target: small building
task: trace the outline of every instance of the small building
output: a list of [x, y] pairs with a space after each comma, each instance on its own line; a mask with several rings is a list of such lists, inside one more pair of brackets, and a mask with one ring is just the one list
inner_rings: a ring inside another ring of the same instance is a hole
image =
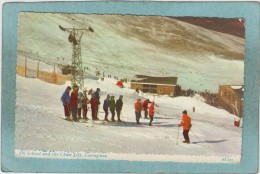
[[168, 95], [172, 97], [176, 96], [177, 77], [157, 77], [141, 75], [136, 75], [136, 79], [132, 80], [131, 81], [131, 89], [140, 90], [145, 93], [152, 93], [162, 95]]
[[221, 85], [219, 86], [218, 97], [219, 101], [218, 102], [219, 108], [222, 108], [235, 115], [239, 117], [242, 117], [243, 113], [243, 102], [244, 86], [242, 85]]

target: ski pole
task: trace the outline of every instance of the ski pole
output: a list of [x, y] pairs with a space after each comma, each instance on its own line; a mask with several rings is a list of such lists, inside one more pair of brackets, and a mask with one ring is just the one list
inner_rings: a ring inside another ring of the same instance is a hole
[[179, 125], [178, 127], [178, 131], [177, 136], [177, 140], [176, 144], [178, 145], [179, 133]]

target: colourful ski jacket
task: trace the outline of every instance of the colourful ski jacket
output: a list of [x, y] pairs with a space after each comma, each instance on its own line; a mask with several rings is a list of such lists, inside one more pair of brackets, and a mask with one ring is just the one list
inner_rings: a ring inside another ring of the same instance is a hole
[[154, 116], [154, 104], [152, 104], [149, 108], [149, 116], [152, 117]]
[[183, 130], [190, 130], [191, 126], [191, 119], [187, 114], [183, 114], [182, 120], [180, 124], [179, 125], [179, 126], [183, 126]]
[[140, 101], [138, 99], [137, 102], [135, 104], [135, 111], [137, 112], [141, 112], [142, 108], [142, 105]]
[[92, 97], [90, 101], [91, 107], [94, 111], [96, 108], [96, 102], [94, 97]]
[[148, 99], [144, 101], [143, 104], [143, 109], [147, 109], [148, 107], [149, 100]]
[[71, 99], [69, 95], [68, 89], [66, 89], [61, 98], [61, 100], [63, 103], [63, 105], [67, 105], [71, 103], [70, 102]]
[[109, 104], [110, 111], [115, 111], [115, 108], [116, 104], [115, 106], [115, 101], [113, 97], [112, 96]]
[[78, 93], [76, 91], [72, 91], [71, 96], [71, 103], [70, 101], [71, 106], [76, 107], [77, 107], [78, 101]]

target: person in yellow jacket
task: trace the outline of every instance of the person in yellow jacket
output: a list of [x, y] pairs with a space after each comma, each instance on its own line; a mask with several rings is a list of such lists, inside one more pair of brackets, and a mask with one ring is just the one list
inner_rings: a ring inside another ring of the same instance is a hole
[[181, 123], [177, 126], [181, 127], [182, 125], [183, 129], [183, 134], [185, 141], [182, 142], [184, 143], [190, 144], [189, 133], [189, 131], [192, 125], [191, 124], [191, 118], [187, 115], [187, 111], [185, 110], [181, 113], [183, 113], [183, 115]]

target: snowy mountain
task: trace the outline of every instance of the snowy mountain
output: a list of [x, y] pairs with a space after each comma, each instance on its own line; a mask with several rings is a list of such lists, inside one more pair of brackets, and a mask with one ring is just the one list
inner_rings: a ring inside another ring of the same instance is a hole
[[[150, 94], [135, 94], [134, 90], [127, 88], [120, 88], [115, 85], [116, 81], [114, 79], [96, 80], [86, 79], [85, 83], [92, 89], [101, 88], [101, 108], [104, 100], [107, 94], [114, 95], [116, 99], [122, 94], [124, 103], [121, 118], [126, 122], [122, 123], [105, 123], [102, 121], [94, 121], [90, 120], [84, 123], [64, 121], [63, 108], [60, 98], [66, 87], [70, 83], [63, 85], [55, 85], [43, 82], [38, 79], [26, 78], [17, 76], [17, 82], [15, 126], [15, 142], [16, 156], [23, 157], [52, 158], [65, 158], [58, 154], [68, 153], [72, 153], [74, 156], [66, 156], [66, 158], [75, 159], [92, 159], [83, 154], [102, 154], [108, 157], [104, 159], [125, 160], [163, 161], [190, 162], [235, 163], [239, 162], [241, 157], [242, 128], [233, 126], [233, 119], [237, 118], [226, 111], [207, 105], [200, 96], [190, 97], [181, 97], [171, 98], [167, 96], [154, 96]], [[155, 107], [155, 115], [152, 127], [148, 126], [149, 120], [141, 117], [141, 125], [137, 125], [135, 121], [134, 104], [139, 96], [141, 99], [148, 98], [155, 102], [160, 107]], [[181, 112], [186, 109], [192, 120], [192, 128], [190, 132], [191, 144], [183, 144], [182, 128], [178, 129], [178, 125], [181, 120]], [[52, 152], [57, 152], [57, 157], [52, 156], [36, 155], [38, 154]], [[18, 152], [19, 150], [30, 150], [33, 151], [24, 155]], [[104, 120], [104, 111], [100, 108], [99, 118]], [[89, 110], [87, 116], [91, 119], [91, 111]], [[80, 153], [82, 157], [76, 156], [75, 158], [75, 153]], [[192, 112], [192, 107], [196, 108], [196, 112]], [[223, 159], [228, 157], [229, 161]], [[111, 119], [111, 113], [108, 118]]]
[[230, 35], [210, 30], [167, 17], [153, 16], [142, 16], [100, 15], [68, 14], [48, 13], [19, 13], [19, 19], [18, 42], [18, 59], [26, 57], [32, 59], [40, 60], [50, 64], [70, 64], [71, 60], [72, 50], [71, 45], [68, 41], [68, 34], [59, 29], [59, 25], [66, 28], [70, 28], [74, 26], [77, 28], [85, 28], [92, 27], [95, 33], [85, 32], [82, 39], [82, 51], [83, 67], [89, 67], [93, 75], [96, 68], [105, 73], [105, 75], [119, 76], [119, 78], [132, 78], [138, 71], [138, 74], [161, 76], [177, 76], [179, 85], [186, 89], [191, 88], [195, 90], [203, 90], [207, 89], [217, 93], [219, 84], [243, 84], [244, 58], [244, 39]]

